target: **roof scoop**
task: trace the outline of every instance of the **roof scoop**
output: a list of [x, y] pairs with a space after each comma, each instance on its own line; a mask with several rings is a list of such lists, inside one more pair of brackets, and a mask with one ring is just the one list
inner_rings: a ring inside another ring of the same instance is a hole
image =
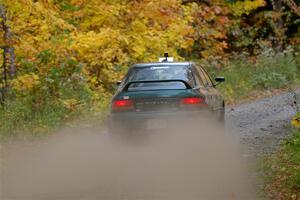
[[159, 62], [174, 62], [174, 57], [169, 57], [169, 55], [170, 54], [166, 53], [165, 52], [164, 57], [159, 58]]

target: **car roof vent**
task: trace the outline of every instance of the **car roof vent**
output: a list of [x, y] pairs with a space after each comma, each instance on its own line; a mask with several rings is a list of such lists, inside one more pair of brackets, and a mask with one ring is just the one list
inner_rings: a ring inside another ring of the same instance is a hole
[[169, 57], [169, 55], [170, 54], [166, 53], [165, 52], [164, 57], [159, 58], [159, 62], [174, 62], [174, 58], [173, 57]]

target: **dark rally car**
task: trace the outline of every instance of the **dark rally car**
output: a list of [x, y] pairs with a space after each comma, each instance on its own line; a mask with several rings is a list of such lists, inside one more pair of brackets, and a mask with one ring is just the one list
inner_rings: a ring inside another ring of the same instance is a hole
[[[152, 129], [165, 128], [172, 125], [172, 120], [176, 118], [176, 123], [182, 119], [188, 120], [200, 115], [207, 117], [212, 116], [222, 123], [224, 119], [224, 100], [216, 88], [216, 86], [206, 71], [200, 66], [192, 62], [169, 62], [167, 57], [164, 62], [136, 64], [129, 70], [123, 81], [118, 82], [118, 89], [111, 102], [111, 110], [109, 118], [109, 128], [111, 132], [126, 131], [136, 130], [138, 128]], [[222, 82], [225, 80], [222, 76], [215, 79], [216, 82]]]

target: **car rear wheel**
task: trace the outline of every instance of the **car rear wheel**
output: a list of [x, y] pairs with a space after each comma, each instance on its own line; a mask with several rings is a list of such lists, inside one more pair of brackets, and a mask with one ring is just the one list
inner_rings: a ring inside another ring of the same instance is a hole
[[113, 121], [112, 120], [109, 122], [108, 129], [109, 133], [112, 134], [118, 135], [121, 134], [127, 134], [131, 132], [131, 128], [127, 125], [125, 123]]
[[225, 122], [225, 109], [219, 109], [221, 110], [217, 111], [217, 120], [222, 124], [226, 123]]

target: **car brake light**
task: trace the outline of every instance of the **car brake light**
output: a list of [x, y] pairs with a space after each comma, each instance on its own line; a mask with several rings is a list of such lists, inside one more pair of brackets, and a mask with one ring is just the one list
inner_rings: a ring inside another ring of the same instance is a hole
[[132, 100], [117, 100], [115, 101], [114, 101], [112, 106], [113, 110], [127, 110], [132, 109], [134, 108], [134, 104]]
[[191, 97], [189, 98], [185, 98], [181, 100], [182, 105], [183, 104], [190, 105], [205, 104], [204, 99], [195, 97]]

